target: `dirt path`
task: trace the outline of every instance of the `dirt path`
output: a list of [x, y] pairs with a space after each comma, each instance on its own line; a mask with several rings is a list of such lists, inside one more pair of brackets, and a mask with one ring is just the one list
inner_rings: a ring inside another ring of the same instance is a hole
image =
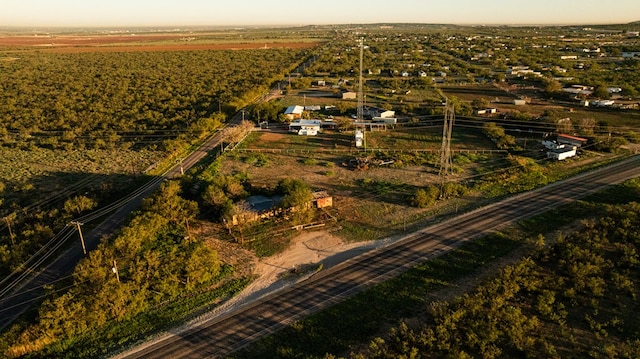
[[286, 251], [271, 257], [249, 260], [243, 255], [244, 260], [251, 263], [252, 272], [257, 278], [239, 294], [212, 312], [201, 318], [198, 322], [229, 312], [245, 304], [293, 284], [304, 277], [304, 275], [320, 267], [330, 267], [359, 254], [371, 249], [386, 245], [394, 239], [354, 243], [345, 243], [342, 239], [332, 235], [326, 231], [303, 232], [293, 239], [291, 245]]

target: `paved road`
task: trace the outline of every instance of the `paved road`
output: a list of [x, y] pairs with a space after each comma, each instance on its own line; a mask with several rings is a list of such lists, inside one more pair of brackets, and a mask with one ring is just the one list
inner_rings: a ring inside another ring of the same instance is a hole
[[396, 276], [414, 266], [459, 246], [468, 241], [486, 235], [515, 222], [572, 202], [612, 185], [640, 175], [640, 155], [628, 160], [526, 193], [472, 211], [414, 233], [386, 247], [368, 252], [325, 270], [296, 285], [270, 295], [222, 317], [214, 318], [191, 329], [169, 333], [152, 343], [146, 344], [118, 356], [118, 358], [211, 358], [222, 357], [247, 345], [261, 337], [274, 332], [293, 322], [345, 299], [371, 286]]

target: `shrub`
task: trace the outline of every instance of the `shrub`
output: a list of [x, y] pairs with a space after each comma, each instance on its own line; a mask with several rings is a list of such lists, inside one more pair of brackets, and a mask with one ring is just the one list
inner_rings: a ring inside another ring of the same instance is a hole
[[420, 208], [425, 208], [435, 204], [440, 192], [436, 186], [429, 186], [424, 189], [418, 189], [412, 197], [410, 201], [412, 206]]

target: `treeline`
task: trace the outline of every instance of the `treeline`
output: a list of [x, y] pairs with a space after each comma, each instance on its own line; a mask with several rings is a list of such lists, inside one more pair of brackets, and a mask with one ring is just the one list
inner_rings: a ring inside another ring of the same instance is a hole
[[223, 113], [232, 113], [266, 90], [269, 84], [281, 78], [301, 59], [307, 50], [289, 49], [261, 49], [259, 50], [234, 51], [83, 53], [22, 52], [17, 60], [0, 62], [0, 70], [3, 74], [0, 87], [0, 138], [4, 146], [43, 146], [51, 148], [111, 148], [119, 146], [151, 146], [169, 150], [176, 148], [186, 139], [196, 137], [215, 127], [217, 121], [223, 120]]
[[[158, 193], [144, 201], [142, 211], [114, 238], [103, 243], [75, 268], [69, 289], [56, 293], [56, 289], [51, 288], [51, 297], [40, 306], [35, 324], [15, 325], [0, 337], [0, 352], [7, 357], [16, 357], [24, 355], [47, 356], [59, 356], [75, 346], [84, 346], [90, 350], [106, 350], [110, 341], [113, 345], [129, 338], [135, 338], [166, 323], [153, 322], [153, 318], [137, 318], [142, 313], [166, 306], [179, 297], [183, 299], [196, 295], [200, 290], [211, 290], [213, 286], [220, 286], [230, 271], [224, 269], [216, 251], [189, 233], [189, 223], [198, 212], [197, 203], [183, 199], [179, 183], [171, 181], [164, 184]], [[105, 327], [112, 329], [103, 334]]]
[[[248, 103], [274, 80], [280, 78], [305, 54], [305, 50], [261, 49], [242, 51], [79, 53], [20, 52], [20, 58], [13, 61], [0, 61], [0, 145], [11, 151], [16, 147], [31, 151], [35, 145], [52, 150], [51, 155], [59, 154], [58, 150], [79, 150], [104, 147], [105, 151], [125, 149], [156, 149], [171, 153], [221, 125], [225, 115]], [[0, 181], [0, 213], [2, 230], [0, 234], [0, 275], [6, 275], [15, 270], [71, 220], [112, 201], [119, 191], [126, 191], [123, 184], [133, 187], [135, 178], [124, 175], [94, 176], [78, 195], [64, 195], [82, 176], [56, 174], [40, 177], [41, 184], [33, 184], [34, 179], [24, 175], [15, 183]], [[57, 198], [47, 199], [46, 187], [55, 187]], [[51, 166], [59, 166], [60, 162], [52, 155]], [[111, 155], [122, 161], [122, 152]], [[131, 164], [134, 173], [142, 171]]]
[[566, 236], [559, 235], [557, 242], [545, 247], [542, 235], [537, 241], [540, 250], [516, 264], [504, 268], [496, 278], [489, 280], [476, 290], [451, 302], [434, 302], [423, 314], [424, 320], [410, 325], [403, 323], [393, 328], [386, 337], [373, 340], [366, 351], [349, 356], [353, 358], [457, 358], [570, 357], [605, 357], [640, 358], [640, 321], [636, 314], [639, 309], [637, 298], [640, 279], [640, 204], [633, 202], [628, 204], [610, 208], [602, 219], [585, 221], [583, 229]]

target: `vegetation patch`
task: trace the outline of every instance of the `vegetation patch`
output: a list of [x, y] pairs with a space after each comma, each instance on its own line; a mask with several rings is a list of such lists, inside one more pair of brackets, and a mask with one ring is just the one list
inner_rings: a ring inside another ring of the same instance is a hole
[[[452, 352], [460, 356], [510, 357], [533, 353], [539, 356], [565, 356], [569, 355], [637, 357], [640, 340], [639, 325], [633, 313], [638, 310], [635, 288], [639, 285], [637, 252], [640, 208], [636, 201], [640, 200], [638, 181], [634, 180], [595, 196], [591, 200], [632, 189], [633, 197], [620, 196], [621, 203], [604, 208], [594, 206], [591, 214], [599, 213], [603, 219], [585, 222], [586, 230], [561, 237], [557, 243], [544, 247], [544, 240], [535, 240], [536, 250], [522, 260], [503, 268], [496, 277], [488, 279], [476, 289], [451, 301], [438, 301], [438, 290], [455, 286], [487, 265], [523, 246], [523, 242], [512, 234], [495, 234], [473, 242], [417, 267], [391, 281], [377, 286], [327, 310], [299, 322], [234, 355], [235, 358], [294, 357], [324, 358], [329, 357], [378, 358], [422, 356], [431, 357], [448, 357]], [[565, 207], [563, 213], [575, 221], [583, 212], [568, 212]], [[556, 230], [567, 223], [556, 224], [534, 230]], [[390, 325], [392, 329], [382, 334], [380, 330]], [[547, 214], [534, 220], [541, 222]]]

